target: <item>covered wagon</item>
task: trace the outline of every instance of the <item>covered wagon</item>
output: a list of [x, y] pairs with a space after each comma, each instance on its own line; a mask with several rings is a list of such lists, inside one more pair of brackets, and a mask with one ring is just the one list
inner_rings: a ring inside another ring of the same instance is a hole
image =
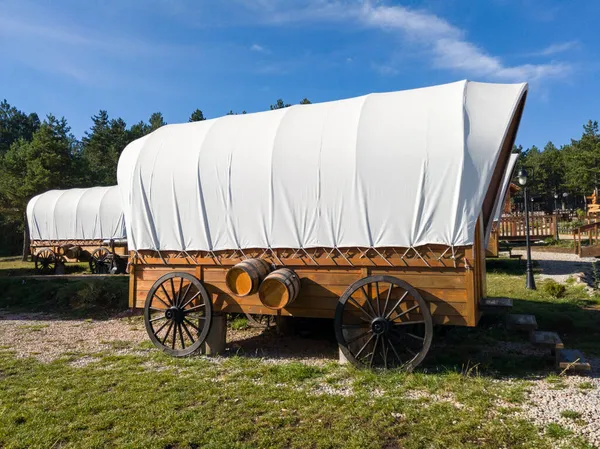
[[64, 262], [88, 261], [92, 273], [105, 274], [124, 271], [128, 254], [124, 216], [119, 190], [117, 186], [105, 187], [79, 188], [66, 190], [52, 190], [36, 196], [29, 201], [27, 208], [27, 216], [30, 239], [30, 250], [37, 271], [42, 274], [53, 274]]
[[526, 98], [527, 84], [491, 84], [463, 81], [445, 85], [405, 91], [372, 94], [349, 99], [163, 127], [129, 145], [120, 156], [118, 182], [123, 198], [131, 260], [130, 306], [143, 309], [148, 336], [156, 346], [173, 355], [184, 356], [201, 349], [217, 314], [243, 313], [332, 319], [340, 349], [346, 358], [357, 365], [412, 368], [423, 360], [432, 342], [433, 325], [476, 326], [481, 314], [479, 305], [486, 292], [485, 246]]

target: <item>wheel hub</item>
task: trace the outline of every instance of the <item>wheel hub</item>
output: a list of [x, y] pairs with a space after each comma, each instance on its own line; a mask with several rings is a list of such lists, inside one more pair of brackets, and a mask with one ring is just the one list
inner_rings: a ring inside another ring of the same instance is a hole
[[165, 317], [169, 320], [173, 320], [178, 323], [179, 323], [183, 322], [184, 316], [183, 310], [175, 306], [172, 307], [168, 309], [167, 309], [165, 313]]
[[371, 328], [374, 334], [377, 335], [381, 335], [385, 333], [389, 330], [389, 324], [387, 320], [383, 317], [376, 317], [371, 323]]

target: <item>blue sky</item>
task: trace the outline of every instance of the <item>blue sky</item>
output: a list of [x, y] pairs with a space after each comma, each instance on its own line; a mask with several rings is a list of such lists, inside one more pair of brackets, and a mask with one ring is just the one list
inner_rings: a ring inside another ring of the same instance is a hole
[[406, 89], [466, 79], [499, 82], [530, 82], [529, 98], [517, 143], [542, 146], [550, 139], [558, 146], [581, 134], [582, 124], [589, 119], [600, 119], [600, 40], [596, 18], [600, 16], [600, 1], [511, 0], [411, 0], [401, 1], [315, 0], [89, 0], [0, 0], [0, 97], [23, 110], [66, 117], [79, 138], [91, 124], [90, 116], [102, 108], [132, 124], [160, 110], [168, 123], [186, 121], [191, 111], [198, 107], [210, 118], [220, 116], [231, 110], [252, 112], [267, 109], [278, 97], [295, 104], [305, 97], [314, 102], [345, 98], [372, 92]]

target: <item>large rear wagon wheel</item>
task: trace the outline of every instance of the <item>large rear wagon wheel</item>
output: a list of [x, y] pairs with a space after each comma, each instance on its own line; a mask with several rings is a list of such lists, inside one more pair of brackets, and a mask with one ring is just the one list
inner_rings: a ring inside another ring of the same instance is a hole
[[36, 272], [45, 275], [54, 274], [56, 270], [59, 261], [57, 256], [52, 249], [43, 249], [35, 255], [34, 259]]
[[348, 287], [338, 302], [335, 315], [335, 329], [337, 341], [342, 352], [349, 361], [358, 366], [389, 368], [400, 368], [411, 372], [424, 359], [431, 345], [433, 330], [432, 320], [428, 304], [416, 290], [407, 283], [392, 276], [380, 276], [365, 277]]
[[251, 327], [260, 328], [270, 328], [275, 326], [276, 322], [274, 315], [262, 314], [258, 314], [244, 313], [248, 321], [248, 325]]
[[163, 275], [154, 283], [147, 296], [144, 311], [144, 320], [149, 337], [156, 347], [171, 355], [178, 357], [186, 356], [198, 351], [208, 335], [212, 322], [212, 304], [208, 293], [200, 281], [192, 275], [184, 272], [174, 272]]

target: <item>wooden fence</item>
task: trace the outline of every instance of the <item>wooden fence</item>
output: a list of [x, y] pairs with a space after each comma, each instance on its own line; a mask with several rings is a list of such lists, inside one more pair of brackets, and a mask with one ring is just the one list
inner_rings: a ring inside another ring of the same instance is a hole
[[[599, 238], [600, 232], [600, 221], [583, 225], [573, 229], [573, 237], [575, 249], [575, 253], [582, 257], [596, 257], [600, 256], [600, 242]], [[582, 246], [582, 238], [584, 244]]]
[[[530, 239], [535, 240], [543, 240], [547, 238], [556, 238], [557, 234], [557, 215], [550, 215], [530, 214], [529, 220], [530, 224]], [[522, 214], [517, 215], [506, 215], [501, 218], [499, 226], [499, 239], [511, 241], [525, 240], [526, 236], [525, 216]]]

